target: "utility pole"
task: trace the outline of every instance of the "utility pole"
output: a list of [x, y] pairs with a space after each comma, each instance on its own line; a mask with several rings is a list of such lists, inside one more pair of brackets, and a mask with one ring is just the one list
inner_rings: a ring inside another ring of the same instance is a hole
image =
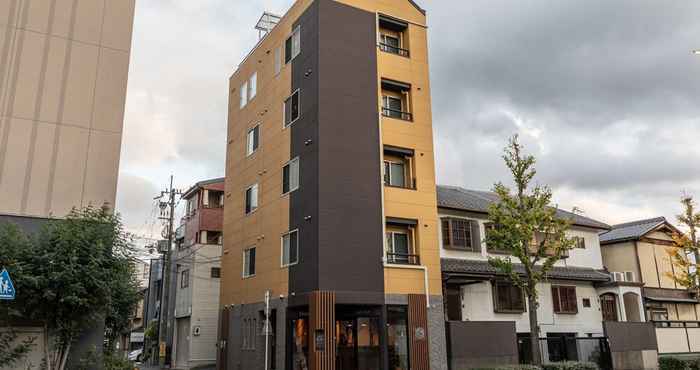
[[[174, 218], [176, 201], [175, 200], [176, 196], [181, 194], [181, 192], [173, 188], [173, 177], [171, 174], [169, 190], [161, 191], [160, 195], [153, 199], [158, 200], [161, 211], [161, 215], [159, 219], [166, 221], [165, 229], [167, 234], [167, 246], [164, 251], [161, 251], [163, 264], [162, 270], [163, 272], [161, 288], [161, 303], [160, 307], [158, 336], [159, 340], [159, 356], [161, 366], [166, 364], [167, 352], [167, 339], [169, 316], [170, 285], [172, 284], [171, 273], [171, 251], [174, 238]], [[169, 214], [165, 215], [163, 213], [167, 209]], [[166, 201], [162, 201], [165, 197]]]

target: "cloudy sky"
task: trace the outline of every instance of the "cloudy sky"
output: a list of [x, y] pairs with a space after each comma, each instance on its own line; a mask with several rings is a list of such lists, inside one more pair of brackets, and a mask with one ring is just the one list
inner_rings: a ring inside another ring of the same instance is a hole
[[[509, 136], [518, 133], [538, 161], [539, 181], [552, 186], [557, 203], [564, 208], [579, 207], [589, 216], [611, 224], [661, 215], [671, 218], [679, 211], [678, 201], [683, 191], [700, 197], [700, 79], [700, 58], [689, 51], [700, 46], [700, 1], [589, 0], [570, 1], [471, 0], [467, 1], [417, 0], [428, 11], [436, 158], [438, 183], [488, 190], [496, 181], [509, 179], [499, 156]], [[258, 39], [253, 26], [264, 9], [283, 15], [293, 0], [150, 0], [137, 3], [117, 205], [129, 228], [144, 236], [160, 231], [154, 221], [152, 197], [166, 185], [172, 172], [177, 186], [184, 188], [201, 179], [224, 175], [228, 77]]]

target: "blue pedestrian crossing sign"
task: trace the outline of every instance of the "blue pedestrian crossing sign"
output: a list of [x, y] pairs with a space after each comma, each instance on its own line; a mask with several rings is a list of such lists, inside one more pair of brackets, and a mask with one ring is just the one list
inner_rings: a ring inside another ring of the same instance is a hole
[[0, 300], [15, 300], [15, 289], [12, 281], [9, 274], [5, 268], [0, 273]]

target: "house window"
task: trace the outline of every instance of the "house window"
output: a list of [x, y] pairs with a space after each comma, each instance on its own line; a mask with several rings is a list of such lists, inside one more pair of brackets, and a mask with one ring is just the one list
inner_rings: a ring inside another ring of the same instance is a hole
[[299, 159], [295, 158], [283, 167], [283, 186], [282, 193], [287, 194], [298, 189], [299, 187]]
[[627, 271], [623, 272], [612, 272], [611, 274], [614, 282], [635, 282], [636, 280], [635, 273], [631, 271]]
[[586, 308], [590, 308], [591, 306], [591, 299], [589, 298], [584, 298], [582, 301], [583, 307]]
[[243, 261], [243, 278], [246, 278], [254, 276], [256, 272], [256, 248], [251, 248], [244, 250]]
[[221, 268], [219, 267], [212, 267], [210, 273], [211, 278], [220, 278], [221, 276]]
[[525, 306], [524, 295], [521, 289], [511, 283], [504, 281], [498, 281], [493, 283], [494, 297], [494, 311], [498, 313], [521, 313], [525, 312]]
[[381, 51], [394, 54], [400, 55], [405, 57], [409, 57], [409, 52], [405, 46], [403, 45], [406, 38], [406, 32], [408, 29], [408, 23], [391, 17], [380, 15], [379, 18], [379, 47]]
[[259, 125], [256, 126], [249, 130], [247, 134], [247, 138], [246, 155], [249, 156], [255, 152], [259, 146]]
[[181, 276], [180, 287], [184, 289], [185, 288], [189, 287], [189, 270], [184, 270], [181, 272]]
[[411, 239], [408, 231], [389, 231], [386, 233], [387, 243], [387, 253], [389, 262], [399, 264], [409, 264], [409, 260], [411, 253]]
[[282, 262], [281, 260], [282, 267], [290, 266], [298, 263], [298, 231], [296, 230], [288, 233], [282, 236]]
[[248, 82], [246, 81], [241, 85], [239, 93], [240, 95], [240, 107], [241, 109], [245, 107], [247, 105], [248, 101]]
[[446, 218], [441, 220], [442, 226], [443, 247], [449, 249], [456, 249], [476, 252], [480, 250], [478, 243], [475, 237], [477, 232], [478, 222], [470, 220], [462, 219]]
[[384, 181], [385, 185], [390, 186], [405, 188], [407, 183], [406, 178], [406, 165], [402, 162], [396, 162], [388, 160], [384, 160]]
[[248, 84], [248, 88], [249, 90], [248, 95], [248, 99], [249, 101], [253, 99], [256, 96], [257, 92], [257, 72], [255, 72], [250, 78]]
[[288, 37], [285, 43], [285, 64], [291, 61], [300, 54], [301, 49], [300, 44], [301, 44], [300, 35], [300, 27], [298, 27], [293, 31], [292, 35]]
[[246, 203], [245, 204], [245, 211], [247, 215], [255, 211], [258, 207], [258, 183], [246, 189], [245, 199]]
[[[499, 248], [495, 246], [489, 245], [487, 243], [487, 250], [489, 253], [498, 254], [508, 254], [510, 253], [507, 249]], [[490, 233], [491, 233], [497, 230], [497, 227], [495, 223], [489, 222], [484, 225], [486, 236], [488, 240], [488, 238]]]
[[407, 189], [417, 189], [413, 175], [415, 173], [414, 164], [414, 150], [385, 145], [383, 151], [383, 177], [385, 186], [396, 187]]
[[552, 296], [554, 312], [561, 314], [574, 314], [578, 313], [577, 299], [576, 292], [576, 287], [572, 286], [552, 286]]
[[410, 97], [411, 85], [400, 82], [383, 79], [382, 82], [382, 115], [386, 117], [409, 121], [413, 121], [413, 117], [410, 111]]
[[586, 247], [585, 238], [583, 237], [578, 236], [573, 238], [575, 248], [581, 249], [585, 249]]
[[279, 46], [275, 48], [274, 53], [274, 64], [275, 76], [279, 75], [281, 71], [282, 67], [282, 48], [283, 47]]
[[393, 118], [402, 119], [404, 113], [404, 106], [402, 98], [396, 96], [384, 95], [383, 98], [383, 102], [382, 106], [383, 110], [383, 114], [388, 117]]
[[298, 119], [300, 115], [300, 93], [298, 89], [289, 97], [285, 100], [284, 105], [284, 127], [288, 127], [290, 125]]

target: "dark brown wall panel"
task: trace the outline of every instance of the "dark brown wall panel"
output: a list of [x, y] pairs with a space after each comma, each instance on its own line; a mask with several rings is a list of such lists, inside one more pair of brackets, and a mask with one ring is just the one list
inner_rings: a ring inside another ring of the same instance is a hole
[[429, 359], [429, 344], [427, 316], [427, 303], [425, 295], [408, 295], [408, 306], [409, 312], [408, 317], [410, 349], [411, 370], [430, 370]]

